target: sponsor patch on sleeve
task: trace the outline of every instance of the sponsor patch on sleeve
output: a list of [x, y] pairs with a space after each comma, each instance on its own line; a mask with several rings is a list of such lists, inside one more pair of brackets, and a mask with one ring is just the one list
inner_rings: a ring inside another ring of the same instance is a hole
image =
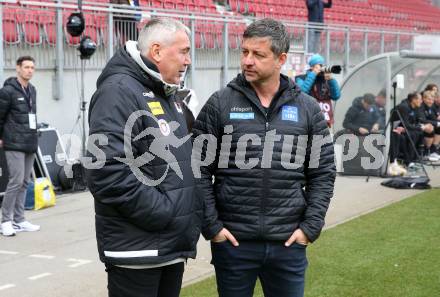
[[160, 103], [161, 102], [155, 101], [151, 102], [149, 102], [147, 103], [153, 115], [163, 115], [164, 113], [164, 111]]
[[284, 120], [298, 122], [298, 110], [296, 106], [283, 106], [282, 109], [282, 120]]

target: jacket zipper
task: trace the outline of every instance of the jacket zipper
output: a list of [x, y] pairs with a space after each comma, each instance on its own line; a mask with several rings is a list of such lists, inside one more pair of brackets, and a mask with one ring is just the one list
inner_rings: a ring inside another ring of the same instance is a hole
[[[260, 206], [260, 223], [261, 221], [260, 228], [260, 239], [264, 239], [265, 235], [264, 230], [265, 232], [265, 221], [264, 223], [265, 213], [266, 199], [268, 195], [268, 185], [267, 187], [268, 179], [268, 170], [267, 168], [263, 168], [263, 179], [262, 183], [264, 187], [262, 193], [261, 201]], [[265, 135], [264, 139], [266, 139], [266, 135], [268, 131], [270, 126], [268, 118], [268, 112], [264, 113], [265, 117]], [[264, 142], [263, 145], [264, 147]]]

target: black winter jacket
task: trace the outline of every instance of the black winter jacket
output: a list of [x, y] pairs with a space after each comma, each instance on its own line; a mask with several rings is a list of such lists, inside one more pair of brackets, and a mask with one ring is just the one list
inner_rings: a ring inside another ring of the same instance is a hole
[[381, 106], [377, 104], [375, 104], [374, 107], [377, 113], [378, 118], [379, 128], [380, 130], [384, 130], [386, 126], [386, 110], [384, 106]]
[[332, 0], [327, 0], [327, 4], [322, 0], [306, 0], [306, 3], [308, 11], [308, 21], [311, 22], [316, 22], [323, 23], [324, 21], [324, 8], [331, 8], [332, 6]]
[[0, 91], [0, 137], [3, 141], [3, 149], [9, 151], [19, 151], [27, 153], [35, 153], [38, 148], [38, 138], [37, 129], [31, 129], [29, 121], [29, 113], [36, 114], [36, 91], [34, 86], [29, 83], [29, 92], [30, 98], [25, 92], [18, 81], [16, 77], [10, 77], [5, 81], [4, 86]]
[[[314, 162], [319, 161], [319, 166], [309, 166], [312, 135], [328, 136], [329, 132], [326, 122], [316, 100], [300, 91], [289, 78], [282, 76], [280, 89], [267, 111], [262, 106], [255, 92], [241, 74], [225, 88], [213, 94], [201, 111], [194, 125], [193, 132], [195, 138], [203, 134], [211, 134], [217, 138], [217, 150], [214, 163], [201, 168], [202, 176], [200, 187], [205, 199], [205, 218], [202, 230], [204, 237], [211, 240], [224, 226], [239, 240], [287, 240], [295, 229], [301, 228], [312, 242], [317, 239], [324, 224], [324, 219], [333, 191], [335, 172], [333, 146], [330, 140], [322, 148], [320, 155], [315, 155]], [[298, 146], [298, 135], [307, 135], [306, 142], [302, 147], [306, 152], [296, 169], [286, 169], [282, 162], [294, 162]], [[237, 154], [237, 146], [246, 146], [245, 164], [239, 165], [236, 159], [241, 157]], [[244, 135], [254, 134], [257, 139], [250, 144]], [[250, 169], [241, 169], [250, 163], [252, 158], [255, 166]], [[269, 143], [269, 152], [262, 154], [265, 142]], [[226, 149], [219, 157], [220, 141]], [[287, 152], [282, 158], [283, 142]], [[232, 137], [230, 148], [227, 141], [221, 141]], [[271, 137], [274, 141], [272, 151], [270, 141]], [[212, 176], [215, 176], [215, 182], [212, 186]], [[272, 133], [274, 129], [279, 138]], [[202, 159], [208, 154], [204, 153]]]
[[440, 120], [438, 120], [437, 108], [436, 107], [434, 103], [431, 107], [430, 107], [424, 103], [423, 103], [421, 108], [424, 114], [426, 122], [431, 123], [434, 127], [435, 128], [439, 128], [440, 126]]
[[379, 117], [380, 119], [379, 111], [377, 110], [375, 105], [371, 106], [369, 110], [365, 110], [362, 104], [362, 97], [357, 97], [353, 102], [352, 106], [348, 110], [346, 113], [345, 118], [343, 123], [343, 127], [350, 130], [355, 134], [359, 133], [359, 128], [364, 128], [370, 131], [374, 124], [379, 124]]
[[[118, 265], [160, 264], [179, 258], [194, 258], [196, 254], [196, 244], [199, 238], [202, 213], [201, 201], [196, 195], [194, 178], [191, 168], [191, 138], [180, 145], [164, 147], [160, 152], [152, 149], [152, 143], [168, 142], [173, 135], [173, 125], [179, 125], [174, 134], [179, 140], [189, 134], [184, 116], [174, 101], [174, 96], [166, 96], [161, 81], [153, 79], [135, 62], [125, 49], [121, 49], [112, 58], [103, 71], [97, 82], [97, 90], [93, 96], [89, 111], [90, 134], [102, 134], [108, 138], [108, 144], [102, 143], [96, 146], [105, 153], [105, 166], [101, 169], [88, 171], [88, 184], [95, 201], [95, 211], [96, 233], [100, 258], [103, 262]], [[135, 111], [148, 111], [156, 117], [157, 121], [150, 116], [143, 115], [135, 118], [132, 130], [127, 132], [130, 141], [125, 144], [131, 144], [131, 150], [135, 159], [144, 154], [154, 158], [137, 165], [138, 171], [132, 170], [128, 163], [115, 158], [128, 158], [124, 147], [124, 129], [129, 118]], [[135, 174], [154, 180], [164, 177], [163, 181], [155, 186], [141, 182]], [[173, 162], [172, 156], [166, 161], [156, 154], [171, 152], [175, 157], [177, 162]], [[148, 127], [151, 132], [138, 140], [133, 139]], [[180, 168], [183, 178], [182, 180], [175, 171], [176, 165]], [[160, 134], [153, 137], [154, 132]]]
[[[410, 102], [406, 99], [396, 106], [396, 108], [399, 112], [406, 127], [410, 131], [415, 131], [422, 132], [422, 124], [427, 123], [425, 116], [421, 108], [412, 108], [409, 103]], [[391, 112], [391, 121], [400, 121], [397, 113]], [[399, 126], [403, 126], [400, 122]]]

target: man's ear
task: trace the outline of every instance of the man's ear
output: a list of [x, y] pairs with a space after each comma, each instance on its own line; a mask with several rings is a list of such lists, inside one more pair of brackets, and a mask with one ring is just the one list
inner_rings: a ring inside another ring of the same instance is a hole
[[161, 49], [161, 45], [157, 43], [155, 43], [151, 45], [150, 50], [150, 55], [154, 62], [160, 62], [161, 60], [161, 54], [160, 56]]
[[278, 65], [280, 69], [286, 62], [287, 60], [287, 54], [285, 53], [281, 53], [278, 58], [279, 62]]

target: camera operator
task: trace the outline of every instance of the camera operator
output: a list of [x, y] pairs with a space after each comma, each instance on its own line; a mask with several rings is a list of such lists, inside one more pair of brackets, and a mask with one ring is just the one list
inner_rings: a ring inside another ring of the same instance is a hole
[[340, 72], [340, 66], [336, 66], [331, 68], [324, 68], [325, 60], [321, 55], [315, 54], [310, 59], [309, 64], [310, 68], [306, 74], [297, 76], [295, 77], [295, 81], [302, 91], [314, 97], [318, 102], [329, 127], [331, 127], [334, 121], [333, 114], [332, 100], [337, 101], [340, 97], [340, 89], [338, 83], [332, 76], [332, 71], [337, 73]]

